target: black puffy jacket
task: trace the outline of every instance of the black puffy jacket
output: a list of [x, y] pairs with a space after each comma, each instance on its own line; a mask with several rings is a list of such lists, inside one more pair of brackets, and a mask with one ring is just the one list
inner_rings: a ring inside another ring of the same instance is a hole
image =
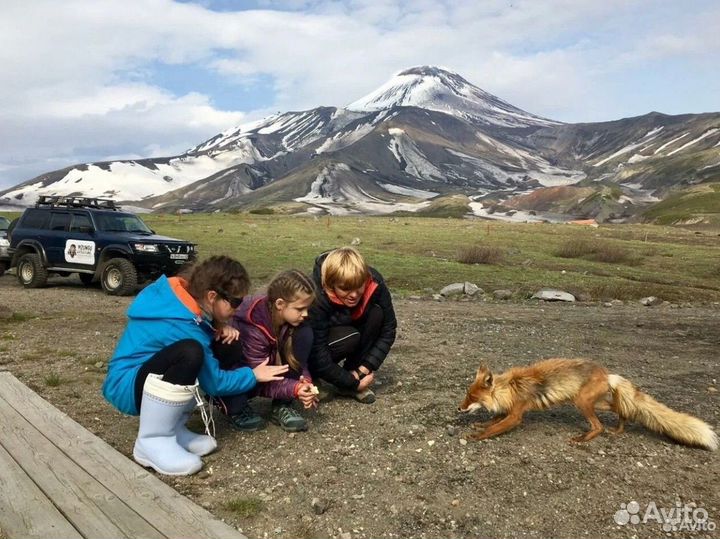
[[[321, 266], [328, 253], [327, 251], [316, 258], [313, 277], [318, 289], [318, 298], [310, 309], [309, 319], [314, 335], [313, 346], [309, 361], [309, 366], [313, 377], [319, 377], [342, 389], [355, 389], [360, 382], [350, 373], [332, 361], [328, 345], [329, 328], [339, 326], [361, 325], [367, 314], [367, 310], [356, 320], [352, 320], [350, 308], [332, 303], [321, 287]], [[379, 336], [366, 356], [362, 358], [362, 363], [374, 372], [381, 366], [395, 340], [397, 323], [390, 293], [381, 274], [370, 266], [371, 279], [378, 285], [367, 305], [377, 304], [383, 311], [383, 321]]]

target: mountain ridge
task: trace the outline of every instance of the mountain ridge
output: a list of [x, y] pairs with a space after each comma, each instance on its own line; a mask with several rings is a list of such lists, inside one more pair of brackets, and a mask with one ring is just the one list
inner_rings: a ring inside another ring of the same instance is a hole
[[[551, 204], [552, 196], [537, 197], [550, 212], [579, 209], [587, 214], [566, 217], [600, 217], [607, 220], [624, 220], [679, 189], [698, 183], [720, 181], [720, 112], [673, 116], [652, 112], [641, 116], [604, 122], [565, 124], [528, 113], [476, 87], [457, 74], [434, 66], [419, 66], [398, 72], [379, 88], [344, 108], [326, 107], [282, 113], [227, 129], [175, 157], [89, 163], [46, 173], [0, 193], [0, 204], [30, 205], [39, 194], [77, 194], [110, 197], [149, 211], [197, 211], [269, 209], [335, 213], [391, 213], [395, 211], [423, 211], [433, 198], [462, 194], [470, 198], [469, 213], [503, 219], [503, 212], [486, 213], [488, 206], [513, 208], [512, 200], [543, 189], [574, 185], [582, 195], [613, 184], [622, 194], [610, 209], [578, 200]], [[518, 202], [523, 209], [533, 197]]]

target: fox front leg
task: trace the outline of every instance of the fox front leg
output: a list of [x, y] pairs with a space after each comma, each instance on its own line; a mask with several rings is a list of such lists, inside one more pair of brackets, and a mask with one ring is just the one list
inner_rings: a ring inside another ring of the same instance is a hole
[[471, 430], [479, 430], [487, 428], [491, 426], [505, 418], [507, 416], [501, 415], [497, 415], [486, 421], [480, 422], [475, 422], [470, 425]]

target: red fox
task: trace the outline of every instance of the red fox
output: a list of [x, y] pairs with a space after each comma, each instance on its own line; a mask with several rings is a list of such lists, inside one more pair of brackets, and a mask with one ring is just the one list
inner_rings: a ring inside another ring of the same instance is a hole
[[587, 442], [599, 435], [605, 429], [596, 414], [596, 410], [613, 411], [619, 415], [618, 428], [610, 430], [615, 434], [623, 433], [625, 421], [635, 421], [682, 444], [702, 447], [712, 451], [718, 449], [718, 436], [708, 424], [693, 416], [675, 411], [660, 403], [638, 389], [630, 382], [619, 375], [611, 374], [603, 367], [587, 359], [569, 359], [555, 358], [537, 362], [528, 366], [512, 368], [496, 377], [482, 364], [477, 371], [476, 376], [458, 410], [462, 413], [484, 408], [497, 415], [487, 423], [473, 423], [474, 432], [467, 437], [473, 440], [481, 440], [501, 434], [521, 424], [524, 413], [566, 403], [572, 403], [580, 410], [590, 424], [590, 430], [583, 434], [572, 438], [571, 442]]

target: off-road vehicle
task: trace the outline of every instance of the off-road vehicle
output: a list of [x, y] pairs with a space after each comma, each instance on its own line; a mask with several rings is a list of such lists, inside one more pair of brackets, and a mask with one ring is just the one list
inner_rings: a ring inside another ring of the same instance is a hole
[[194, 260], [196, 256], [195, 244], [185, 241], [157, 235], [135, 214], [123, 211], [114, 201], [107, 199], [65, 196], [40, 196], [35, 207], [26, 209], [10, 232], [9, 254], [11, 267], [16, 267], [17, 278], [23, 286], [30, 288], [45, 286], [49, 273], [55, 273], [64, 276], [77, 273], [84, 284], [89, 285], [99, 280], [104, 291], [112, 295], [128, 295], [133, 293], [139, 284], [164, 274], [174, 275], [183, 264]]

